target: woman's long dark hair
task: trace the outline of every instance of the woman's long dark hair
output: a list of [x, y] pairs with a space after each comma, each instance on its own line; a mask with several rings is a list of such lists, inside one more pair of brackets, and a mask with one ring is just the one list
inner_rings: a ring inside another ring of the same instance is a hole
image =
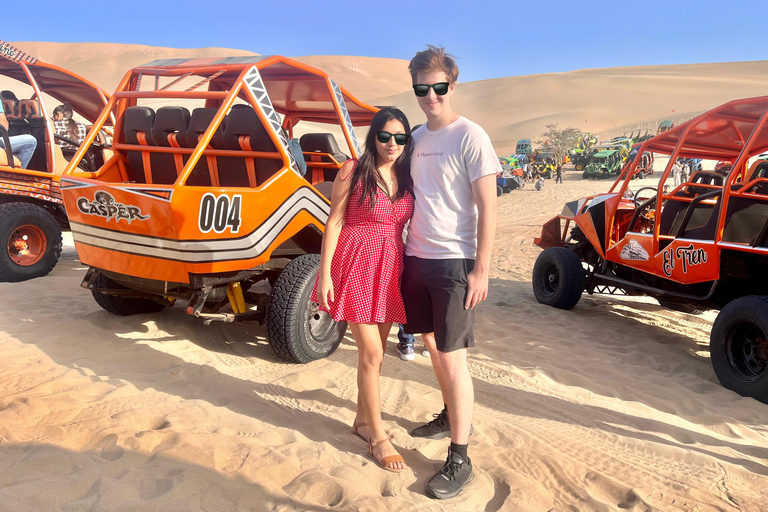
[[410, 137], [401, 154], [392, 165], [398, 181], [398, 192], [390, 199], [394, 202], [402, 198], [406, 192], [411, 190], [410, 163], [412, 148], [411, 132], [409, 123], [404, 113], [395, 107], [385, 107], [374, 115], [365, 142], [365, 149], [356, 166], [350, 182], [350, 195], [354, 190], [358, 183], [362, 183], [362, 193], [360, 197], [360, 207], [364, 203], [366, 198], [370, 199], [370, 208], [374, 209], [377, 192], [377, 188], [380, 184], [385, 190], [389, 190], [377, 170], [376, 160], [378, 156], [376, 145], [377, 132], [382, 130], [385, 124], [392, 119], [402, 122], [405, 132]]

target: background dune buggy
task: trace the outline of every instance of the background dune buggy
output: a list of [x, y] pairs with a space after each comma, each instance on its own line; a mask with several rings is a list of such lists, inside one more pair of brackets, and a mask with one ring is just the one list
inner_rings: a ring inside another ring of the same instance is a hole
[[[538, 302], [568, 310], [577, 304], [583, 292], [645, 294], [657, 298], [664, 306], [690, 311], [705, 309], [720, 309], [710, 336], [710, 356], [716, 375], [724, 387], [768, 403], [768, 225], [768, 160], [758, 160], [747, 166], [750, 158], [768, 149], [768, 96], [730, 102], [644, 142], [637, 150], [669, 155], [669, 161], [657, 187], [643, 187], [632, 194], [628, 189], [640, 159], [625, 167], [608, 193], [567, 202], [561, 214], [545, 224], [535, 243], [544, 249], [533, 268], [532, 284]], [[667, 192], [662, 191], [675, 161], [681, 157], [734, 162], [727, 175], [704, 170], [693, 173], [688, 181]]]
[[[69, 102], [79, 116], [91, 124], [106, 106], [108, 96], [98, 87], [71, 72], [40, 61], [0, 39], [0, 89], [4, 89], [3, 107], [9, 124], [7, 131], [0, 125], [0, 133], [6, 149], [0, 151], [0, 281], [21, 281], [49, 274], [56, 264], [62, 249], [62, 229], [68, 229], [69, 225], [59, 188], [60, 177], [69, 163], [72, 154], [64, 152], [55, 141], [62, 139], [77, 147], [77, 142], [56, 135], [51, 117], [56, 103]], [[9, 137], [24, 134], [33, 136], [38, 144], [27, 169], [21, 168], [19, 160], [13, 157], [13, 148]], [[82, 166], [92, 171], [111, 153], [103, 138], [93, 144], [82, 160]], [[111, 120], [104, 125], [111, 127]]]
[[[213, 59], [173, 59], [156, 61], [128, 72], [94, 125], [97, 131], [111, 114], [116, 118], [114, 156], [91, 175], [76, 177], [72, 171], [62, 179], [62, 192], [80, 260], [90, 267], [83, 282], [104, 309], [118, 315], [158, 311], [179, 301], [186, 303], [186, 312], [207, 321], [266, 321], [270, 344], [280, 357], [299, 363], [327, 356], [336, 349], [346, 329], [309, 300], [318, 267], [322, 234], [329, 211], [329, 192], [336, 173], [347, 158], [330, 132], [305, 133], [298, 141], [292, 135], [297, 123], [316, 123], [341, 129], [352, 157], [361, 153], [353, 127], [368, 125], [377, 109], [358, 101], [320, 70], [280, 56]], [[79, 162], [95, 139], [92, 131], [72, 161]], [[301, 160], [306, 161], [306, 173], [302, 172]]]
[[601, 179], [605, 179], [613, 177], [619, 174], [622, 166], [622, 156], [618, 150], [603, 150], [593, 155], [589, 164], [583, 172], [582, 177], [584, 179], [596, 178]]

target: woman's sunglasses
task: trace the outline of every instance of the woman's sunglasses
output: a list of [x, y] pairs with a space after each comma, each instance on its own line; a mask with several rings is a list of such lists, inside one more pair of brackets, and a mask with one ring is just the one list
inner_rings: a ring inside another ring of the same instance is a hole
[[389, 142], [393, 136], [397, 145], [404, 145], [408, 142], [409, 135], [405, 134], [394, 134], [384, 131], [377, 131], [377, 139], [380, 143], [385, 144]]
[[416, 84], [412, 86], [417, 97], [424, 97], [428, 95], [430, 87], [434, 89], [435, 94], [440, 96], [444, 95], [448, 92], [449, 86], [449, 82], [439, 82], [441, 83], [429, 84]]

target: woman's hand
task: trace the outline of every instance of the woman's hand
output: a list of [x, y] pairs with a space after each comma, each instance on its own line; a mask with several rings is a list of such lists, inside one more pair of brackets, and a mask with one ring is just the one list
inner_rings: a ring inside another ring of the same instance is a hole
[[329, 303], [334, 301], [334, 292], [332, 280], [330, 275], [326, 275], [325, 277], [321, 274], [319, 277], [317, 287], [317, 296], [319, 305], [328, 311], [331, 308]]

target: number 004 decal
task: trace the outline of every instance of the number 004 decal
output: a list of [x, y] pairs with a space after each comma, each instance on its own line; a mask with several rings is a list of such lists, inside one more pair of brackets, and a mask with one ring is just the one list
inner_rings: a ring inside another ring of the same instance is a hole
[[233, 234], [238, 232], [241, 221], [241, 206], [242, 200], [241, 195], [234, 195], [231, 200], [227, 195], [223, 194], [217, 197], [210, 193], [206, 193], [202, 198], [200, 205], [199, 224], [199, 228], [202, 233], [209, 233], [212, 229], [217, 233], [223, 233], [228, 227]]

